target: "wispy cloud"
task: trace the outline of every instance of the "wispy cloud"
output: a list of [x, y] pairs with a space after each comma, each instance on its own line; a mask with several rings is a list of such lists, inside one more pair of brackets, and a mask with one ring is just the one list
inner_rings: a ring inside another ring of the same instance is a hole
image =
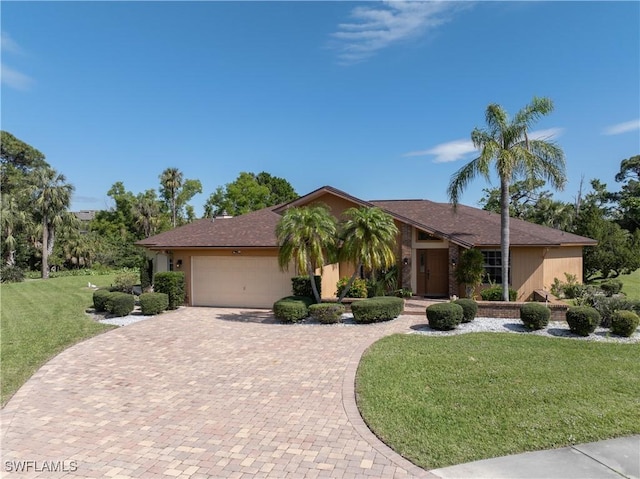
[[[432, 148], [405, 153], [403, 157], [434, 156], [433, 163], [441, 163], [452, 162], [467, 158], [469, 154], [473, 153], [477, 154], [478, 150], [474, 146], [471, 140], [458, 139], [453, 141], [439, 144]], [[563, 128], [552, 128], [548, 129], [534, 131], [530, 133], [529, 138], [534, 139], [551, 140], [556, 138], [562, 134], [564, 130]]]
[[640, 119], [637, 119], [617, 124], [606, 127], [603, 131], [603, 135], [616, 135], [640, 129]]
[[[17, 90], [29, 90], [34, 83], [34, 80], [29, 76], [9, 66], [3, 62], [0, 66], [1, 83]], [[9, 54], [20, 55], [25, 54], [23, 50], [12, 38], [7, 32], [2, 32], [0, 36], [0, 48], [3, 54]]]
[[379, 4], [355, 7], [351, 12], [352, 22], [339, 24], [338, 31], [331, 35], [336, 43], [335, 47], [340, 51], [339, 58], [342, 64], [353, 64], [364, 60], [372, 56], [379, 51], [401, 41], [418, 37], [450, 20], [451, 14], [456, 11], [471, 4], [467, 3], [440, 1], [428, 2], [416, 1], [386, 1]]

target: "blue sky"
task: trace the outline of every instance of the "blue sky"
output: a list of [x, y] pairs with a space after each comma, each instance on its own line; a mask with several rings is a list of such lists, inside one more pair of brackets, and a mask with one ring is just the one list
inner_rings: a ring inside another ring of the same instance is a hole
[[[327, 183], [364, 199], [426, 198], [445, 202], [449, 177], [476, 154], [469, 142], [471, 129], [484, 126], [484, 111], [489, 103], [499, 103], [513, 114], [534, 96], [548, 96], [555, 102], [555, 111], [535, 125], [540, 134], [552, 137], [565, 150], [569, 183], [557, 199], [573, 200], [581, 178], [599, 178], [615, 190], [614, 178], [621, 160], [640, 153], [640, 2], [184, 2], [2, 2], [2, 128], [44, 152], [50, 164], [76, 186], [72, 209], [101, 209], [110, 204], [106, 191], [119, 179], [134, 194], [158, 186], [158, 175], [167, 167], [179, 167], [187, 178], [200, 178], [204, 191], [192, 201], [198, 213], [214, 188], [234, 180], [241, 171], [267, 172], [287, 179], [301, 195]], [[466, 191], [461, 202], [475, 206], [488, 184], [480, 177]]]

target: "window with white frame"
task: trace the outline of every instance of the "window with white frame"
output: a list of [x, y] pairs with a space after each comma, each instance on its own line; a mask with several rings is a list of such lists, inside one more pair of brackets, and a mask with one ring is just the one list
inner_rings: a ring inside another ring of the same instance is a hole
[[[500, 250], [482, 250], [481, 252], [484, 258], [485, 279], [484, 280], [485, 283], [502, 284], [502, 256]], [[509, 255], [509, 283], [511, 283], [511, 255]]]

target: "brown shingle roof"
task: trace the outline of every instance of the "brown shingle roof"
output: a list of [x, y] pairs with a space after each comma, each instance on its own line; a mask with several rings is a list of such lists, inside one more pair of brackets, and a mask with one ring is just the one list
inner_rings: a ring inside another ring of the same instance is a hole
[[225, 247], [277, 247], [275, 228], [280, 216], [273, 211], [277, 206], [273, 206], [239, 216], [230, 218], [202, 219], [160, 234], [138, 241], [137, 245], [154, 248]]
[[[455, 214], [450, 203], [438, 203], [426, 200], [384, 200], [370, 202], [384, 209], [398, 218], [436, 235], [441, 236], [464, 246], [500, 246], [501, 215], [472, 207], [459, 205]], [[595, 240], [517, 219], [511, 217], [510, 226], [510, 243], [514, 246], [596, 245]]]

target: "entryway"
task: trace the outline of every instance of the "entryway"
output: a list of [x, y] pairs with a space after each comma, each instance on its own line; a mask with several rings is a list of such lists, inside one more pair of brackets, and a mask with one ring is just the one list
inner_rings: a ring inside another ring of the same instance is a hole
[[417, 289], [416, 294], [420, 296], [440, 297], [444, 297], [448, 296], [448, 257], [449, 253], [448, 249], [418, 249], [416, 252], [417, 259], [416, 266]]

